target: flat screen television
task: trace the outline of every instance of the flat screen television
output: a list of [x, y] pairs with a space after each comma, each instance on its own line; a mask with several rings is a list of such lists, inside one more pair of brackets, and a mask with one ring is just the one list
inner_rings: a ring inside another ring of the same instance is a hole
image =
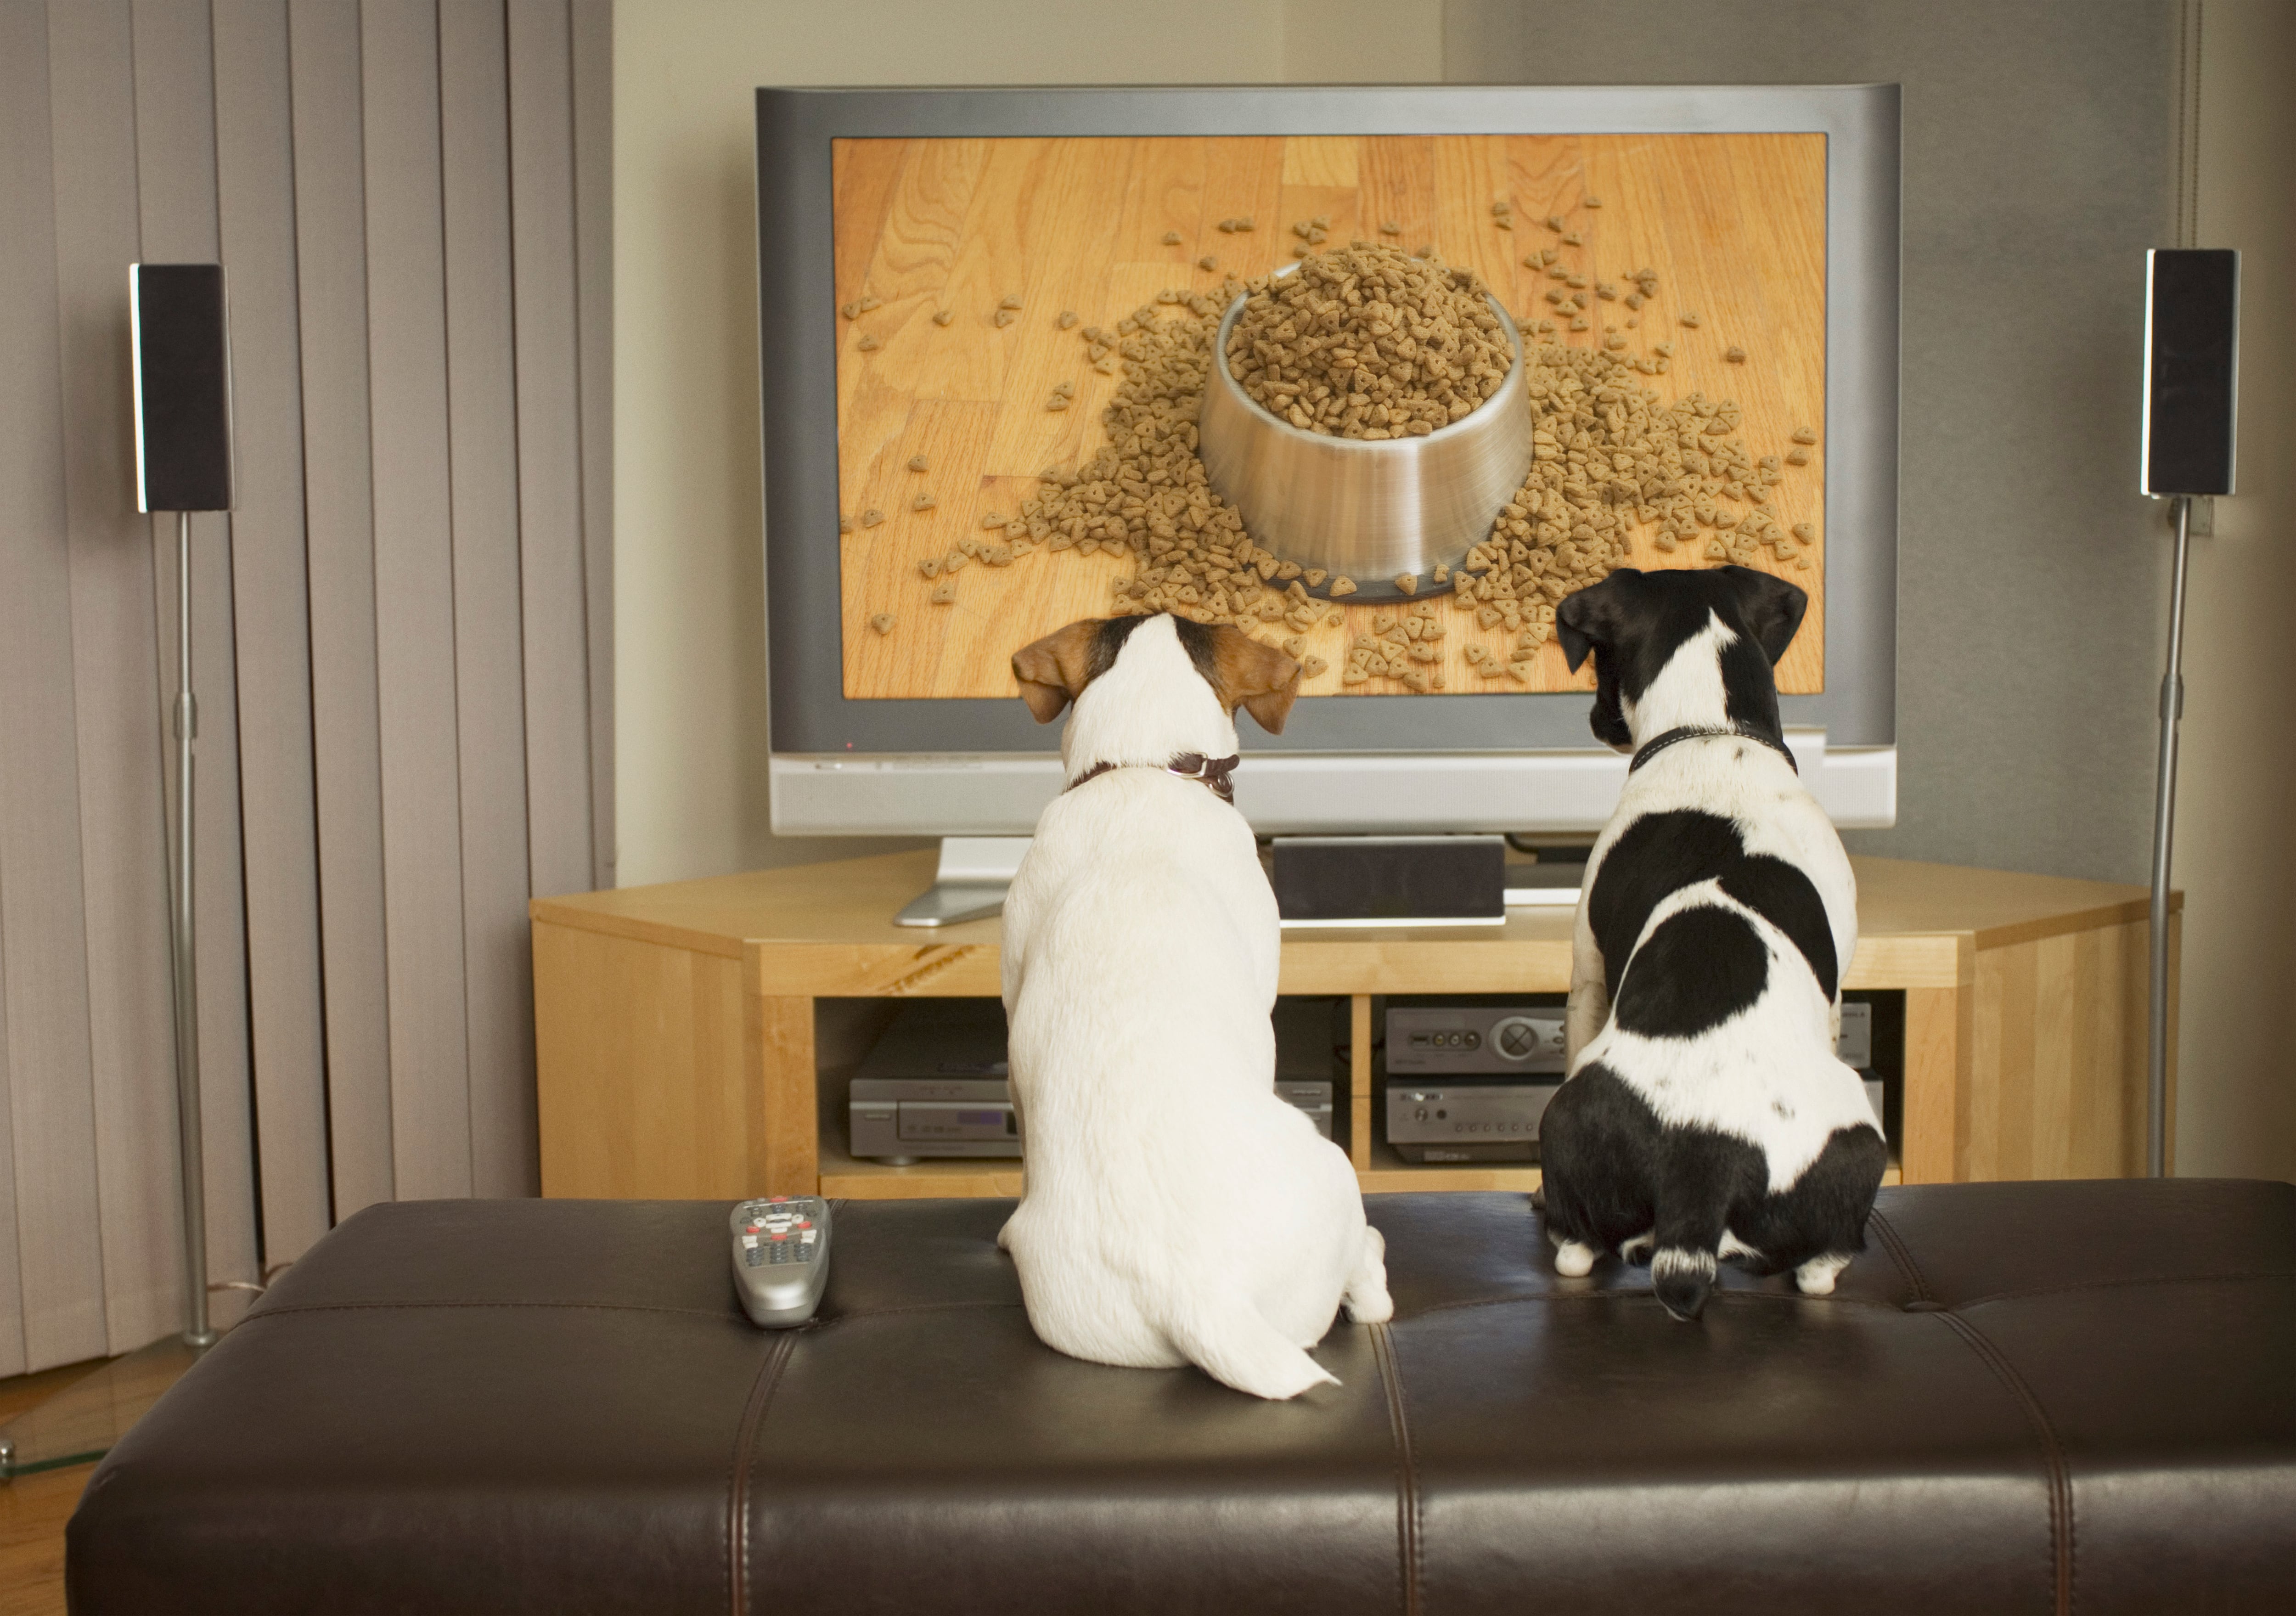
[[[1605, 566], [1760, 565], [1803, 586], [1811, 607], [1778, 671], [1789, 738], [1816, 796], [1843, 826], [1893, 822], [1900, 105], [1896, 86], [1468, 88], [759, 89], [757, 170], [772, 825], [776, 833], [1024, 835], [1061, 784], [1056, 730], [1035, 724], [1009, 671], [1013, 650], [1075, 619], [1164, 606], [1233, 622], [1316, 660], [1281, 736], [1244, 721], [1236, 800], [1260, 833], [1593, 831], [1612, 808], [1626, 765], [1587, 731], [1591, 668], [1573, 676], [1544, 631], [1557, 578]], [[1357, 273], [1488, 295], [1511, 370], [1489, 402], [1418, 422], [1371, 414], [1371, 393], [1266, 398], [1309, 429], [1290, 481], [1241, 487], [1233, 468], [1176, 475], [1204, 398], [1239, 373], [1220, 337], [1239, 300], [1344, 251]], [[1460, 434], [1495, 409], [1561, 470], [1518, 491], [1423, 500], [1409, 570], [1356, 579], [1298, 548], [1322, 472], [1386, 436]], [[1352, 651], [1431, 600], [1448, 628], [1431, 660]], [[1567, 386], [1578, 410], [1534, 422]]]

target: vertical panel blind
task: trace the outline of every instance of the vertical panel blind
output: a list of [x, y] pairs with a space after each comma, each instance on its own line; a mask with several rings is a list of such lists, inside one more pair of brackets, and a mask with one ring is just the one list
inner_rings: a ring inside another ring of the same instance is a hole
[[366, 1203], [406, 1196], [530, 1194], [536, 1182], [527, 897], [605, 885], [611, 873], [610, 0], [0, 0], [0, 1376], [132, 1348], [175, 1328], [182, 1315], [168, 917], [175, 519], [134, 512], [126, 275], [131, 261], [222, 261], [229, 276], [240, 504], [193, 521], [201, 1062], [211, 1275], [253, 1279]]

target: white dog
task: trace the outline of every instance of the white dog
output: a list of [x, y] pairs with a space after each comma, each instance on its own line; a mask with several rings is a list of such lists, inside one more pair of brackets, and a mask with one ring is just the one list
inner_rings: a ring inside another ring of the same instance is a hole
[[1675, 1317], [1696, 1317], [1724, 1256], [1766, 1273], [1793, 1269], [1802, 1292], [1823, 1294], [1857, 1250], [1888, 1155], [1857, 1074], [1837, 1058], [1841, 980], [1857, 940], [1854, 876], [1835, 831], [1799, 779], [1783, 736], [1772, 668], [1800, 626], [1807, 598], [1794, 585], [1748, 568], [1687, 571], [1620, 571], [1561, 603], [1557, 633], [1574, 671], [1591, 650], [1597, 662], [1595, 735], [1636, 758], [1617, 809], [1591, 852], [1577, 919], [1565, 1046], [1570, 1076], [1541, 1120], [1546, 1222], [1561, 1273], [1584, 1276], [1600, 1252], [1650, 1253], [1655, 1293]]
[[1294, 660], [1235, 630], [1160, 615], [1076, 623], [1013, 656], [1023, 694], [1040, 723], [1076, 702], [1062, 740], [1068, 786], [1043, 815], [1004, 906], [1003, 972], [1013, 1094], [1026, 1147], [1025, 1194], [999, 1238], [1014, 1257], [1030, 1324], [1044, 1342], [1074, 1357], [1124, 1366], [1197, 1366], [1229, 1387], [1283, 1399], [1333, 1378], [1308, 1355], [1343, 1301], [1356, 1321], [1389, 1318], [1382, 1236], [1368, 1226], [1348, 1157], [1274, 1092], [1273, 1005], [1277, 985], [1280, 923], [1250, 826], [1227, 800], [1239, 703], [1272, 733], [1282, 729], [1300, 676]]

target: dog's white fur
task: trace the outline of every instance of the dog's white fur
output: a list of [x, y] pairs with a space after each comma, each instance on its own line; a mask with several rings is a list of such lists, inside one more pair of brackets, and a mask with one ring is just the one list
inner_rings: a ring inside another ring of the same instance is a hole
[[[1824, 904], [1839, 971], [1846, 973], [1857, 940], [1855, 877], [1838, 833], [1785, 759], [1755, 742], [1716, 738], [1670, 746], [1629, 775], [1616, 809], [1589, 854], [1574, 931], [1571, 980], [1565, 1024], [1566, 1071], [1599, 1060], [1634, 1087], [1667, 1126], [1701, 1126], [1758, 1144], [1766, 1153], [1773, 1192], [1790, 1186], [1816, 1159], [1833, 1130], [1874, 1120], [1861, 1080], [1839, 1057], [1840, 992], [1829, 1002], [1799, 948], [1765, 917], [1724, 896], [1714, 881], [1683, 888], [1655, 906], [1636, 943], [1638, 947], [1660, 920], [1695, 901], [1746, 915], [1768, 945], [1772, 966], [1768, 988], [1751, 1010], [1695, 1041], [1643, 1038], [1610, 1024], [1604, 960], [1589, 924], [1588, 898], [1604, 859], [1624, 830], [1645, 815], [1693, 808], [1734, 819], [1747, 853], [1774, 856], [1801, 869]], [[1634, 750], [1674, 728], [1728, 726], [1718, 652], [1737, 636], [1717, 617], [1681, 644], [1639, 701], [1620, 697]], [[1849, 1258], [1829, 1255], [1796, 1269], [1800, 1290], [1825, 1294]], [[1568, 1276], [1587, 1274], [1598, 1253], [1570, 1241], [1558, 1246], [1556, 1270]], [[1722, 1255], [1751, 1251], [1726, 1229]], [[1792, 1118], [1783, 1121], [1772, 1102], [1783, 1102]]]
[[1334, 1378], [1308, 1355], [1342, 1304], [1361, 1323], [1390, 1317], [1381, 1235], [1368, 1226], [1348, 1157], [1275, 1092], [1272, 1021], [1279, 955], [1278, 915], [1246, 820], [1202, 785], [1162, 768], [1177, 753], [1226, 757], [1238, 750], [1232, 718], [1178, 641], [1168, 617], [1136, 629], [1110, 669], [1082, 690], [1062, 739], [1069, 780], [1105, 760], [1124, 766], [1056, 799], [1043, 816], [1004, 906], [1003, 976], [1013, 1088], [1026, 1144], [1025, 1194], [999, 1239], [1015, 1258], [1030, 1325], [1047, 1345], [1078, 1358], [1131, 1367], [1195, 1364], [1227, 1385], [1264, 1398], [1286, 1399]]

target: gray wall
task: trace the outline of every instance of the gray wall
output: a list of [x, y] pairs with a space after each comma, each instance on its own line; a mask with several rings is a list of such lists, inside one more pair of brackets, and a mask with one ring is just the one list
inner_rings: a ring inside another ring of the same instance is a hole
[[381, 1198], [531, 1192], [536, 1183], [527, 894], [602, 885], [611, 839], [609, 31], [606, 0], [0, 0], [0, 1375], [135, 1348], [182, 1322], [168, 940], [167, 715], [174, 685], [174, 519], [136, 515], [130, 472], [127, 267], [134, 260], [224, 262], [234, 318], [239, 509], [194, 520], [201, 1057], [210, 1269], [228, 1281], [297, 1255], [336, 1219]]
[[1904, 242], [1898, 723], [1901, 771], [1898, 825], [1849, 838], [1855, 851], [2130, 882], [2145, 879], [2159, 653], [2164, 641], [2166, 556], [2158, 507], [2136, 494], [2144, 250], [2172, 243], [2173, 110], [2179, 8], [2168, 0], [1447, 0], [1444, 75], [1452, 83], [1898, 82], [1904, 86]]
[[2174, 874], [2186, 895], [2181, 1002], [2178, 1165], [2184, 1172], [2296, 1177], [2296, 1082], [2292, 1082], [2282, 998], [2296, 968], [2296, 842], [2288, 827], [2296, 780], [2287, 702], [2296, 685], [2296, 636], [2289, 634], [2289, 603], [2296, 598], [2296, 490], [2284, 447], [2296, 433], [2296, 8], [2281, 0], [2194, 0], [2188, 33], [2194, 191], [2190, 244], [2243, 251], [2240, 494], [2215, 502], [2214, 537], [2194, 544], [2185, 660], [2187, 692]]

